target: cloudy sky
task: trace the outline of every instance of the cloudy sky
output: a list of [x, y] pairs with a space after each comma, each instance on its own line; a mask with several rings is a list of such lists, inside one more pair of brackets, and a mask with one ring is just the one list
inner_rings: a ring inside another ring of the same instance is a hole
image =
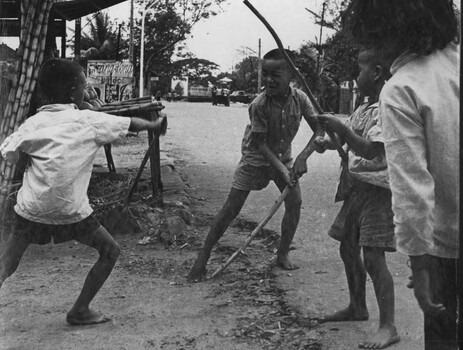
[[[252, 54], [251, 50], [258, 51], [258, 42], [260, 37], [262, 54], [276, 47], [275, 41], [266, 28], [241, 0], [229, 0], [227, 4], [223, 6], [223, 12], [199, 23], [193, 28], [192, 37], [187, 40], [188, 49], [199, 58], [207, 59], [220, 65], [222, 71], [229, 71], [231, 67], [243, 59], [243, 54], [239, 51], [248, 50], [248, 54]], [[322, 0], [250, 0], [251, 4], [264, 16], [277, 33], [285, 47], [296, 49], [307, 41], [315, 41], [316, 36], [318, 39], [320, 27], [314, 24], [314, 17], [305, 8], [313, 10], [320, 14], [322, 4]], [[130, 1], [111, 7], [109, 16], [127, 19], [130, 12]], [[323, 38], [330, 33], [325, 27]]]
[[[276, 47], [275, 41], [263, 24], [248, 8], [241, 0], [229, 0], [223, 7], [223, 12], [199, 23], [193, 28], [192, 35], [186, 42], [188, 49], [199, 58], [207, 59], [220, 65], [220, 71], [230, 71], [232, 67], [244, 58], [244, 54], [251, 55], [255, 51], [257, 56], [259, 38], [261, 41], [262, 54]], [[296, 50], [304, 43], [308, 41], [314, 41], [318, 38], [320, 27], [314, 24], [314, 17], [305, 9], [307, 8], [321, 14], [323, 0], [250, 0], [251, 4], [264, 16], [279, 36], [284, 46]], [[120, 4], [107, 9], [111, 18], [128, 21], [130, 13], [130, 1], [128, 0]], [[19, 44], [19, 40], [15, 38], [0, 38], [0, 42], [4, 42], [15, 49]], [[331, 32], [324, 27], [323, 38], [325, 39]], [[74, 28], [73, 22], [68, 22], [68, 28]], [[141, 16], [135, 8], [135, 16]], [[83, 20], [83, 26], [87, 20]], [[68, 38], [72, 33], [68, 32]], [[59, 40], [57, 46], [61, 45]], [[248, 51], [243, 53], [243, 49]]]

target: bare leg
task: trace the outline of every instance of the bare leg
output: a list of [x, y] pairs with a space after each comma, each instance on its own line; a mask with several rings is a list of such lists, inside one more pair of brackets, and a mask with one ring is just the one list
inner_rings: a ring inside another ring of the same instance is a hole
[[360, 343], [358, 347], [366, 349], [383, 349], [400, 340], [394, 322], [394, 314], [395, 308], [394, 301], [394, 286], [392, 277], [387, 267], [384, 250], [373, 247], [363, 247], [365, 267], [372, 280], [379, 308], [379, 315], [380, 315], [378, 331], [374, 334], [370, 340]]
[[232, 188], [224, 205], [215, 217], [212, 223], [208, 234], [202, 248], [198, 254], [198, 256], [187, 278], [190, 281], [197, 282], [205, 278], [206, 274], [206, 266], [210, 256], [213, 247], [222, 236], [227, 229], [232, 220], [236, 218], [245, 202], [250, 191], [239, 190], [234, 188]]
[[27, 241], [16, 238], [11, 234], [6, 243], [2, 248], [0, 255], [0, 288], [4, 281], [15, 272], [23, 255], [29, 244]]
[[75, 303], [67, 315], [67, 322], [73, 325], [86, 325], [102, 323], [110, 320], [99, 313], [94, 311], [89, 308], [90, 303], [98, 292], [110, 274], [115, 264], [120, 253], [120, 248], [118, 244], [107, 231], [103, 226], [100, 226], [94, 234], [85, 238], [78, 239], [79, 242], [98, 250], [99, 254], [99, 258], [88, 274], [80, 294]]
[[[277, 251], [277, 256], [275, 262], [277, 266], [287, 270], [293, 270], [299, 267], [293, 264], [292, 264], [289, 258], [289, 252], [291, 244], [299, 223], [301, 207], [302, 203], [300, 186], [298, 182], [295, 187], [288, 195], [285, 200], [285, 211], [281, 226], [281, 238], [279, 247]], [[286, 186], [276, 182], [276, 183], [281, 193]]]
[[352, 237], [348, 236], [341, 242], [340, 249], [340, 254], [344, 264], [348, 285], [350, 302], [348, 307], [331, 314], [319, 317], [320, 322], [358, 321], [367, 320], [369, 316], [366, 304], [366, 272], [362, 261], [358, 244], [354, 243]]

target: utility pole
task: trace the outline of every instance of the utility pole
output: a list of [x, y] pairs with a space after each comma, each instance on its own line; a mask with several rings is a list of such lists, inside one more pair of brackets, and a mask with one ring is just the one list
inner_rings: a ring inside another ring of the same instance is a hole
[[143, 97], [144, 95], [144, 46], [145, 20], [147, 10], [154, 6], [159, 0], [157, 0], [153, 1], [150, 5], [146, 6], [146, 0], [143, 0], [143, 6], [142, 19], [141, 28], [140, 53], [140, 68], [139, 89], [139, 97]]
[[74, 56], [76, 61], [79, 61], [80, 59], [81, 43], [81, 18], [77, 18], [75, 21], [75, 39], [74, 50], [75, 48]]
[[262, 81], [262, 70], [261, 51], [261, 40], [259, 37], [258, 42], [258, 78], [257, 93], [258, 95], [261, 91]]
[[121, 36], [121, 31], [122, 23], [119, 23], [118, 26], [118, 32], [116, 48], [116, 51], [115, 58], [117, 62], [119, 59], [120, 46]]
[[134, 0], [131, 0], [130, 5], [130, 26], [129, 45], [129, 60], [133, 65], [134, 61], [133, 44], [133, 28], [134, 30], [133, 22], [134, 2]]
[[317, 64], [316, 68], [317, 78], [319, 74], [320, 57], [322, 48], [321, 49], [322, 41], [322, 33], [324, 22], [324, 17], [326, 5], [326, 0], [323, 4], [321, 17], [320, 28], [320, 33], [318, 47]]
[[143, 73], [144, 65], [144, 28], [145, 24], [146, 6], [145, 0], [143, 0], [143, 8], [142, 15], [141, 30], [140, 51], [140, 59], [139, 86], [139, 97], [143, 97], [144, 95], [144, 71]]

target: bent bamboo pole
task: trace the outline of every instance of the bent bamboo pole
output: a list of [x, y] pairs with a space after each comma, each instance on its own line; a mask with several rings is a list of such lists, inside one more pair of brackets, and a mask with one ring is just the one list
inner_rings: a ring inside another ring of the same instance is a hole
[[[305, 91], [313, 105], [319, 114], [323, 114], [324, 112], [312, 93], [307, 83], [303, 77], [286, 52], [283, 46], [281, 41], [278, 36], [274, 30], [264, 17], [258, 12], [248, 0], [243, 0], [244, 4], [257, 16], [269, 31], [273, 37], [278, 47], [292, 70], [296, 75], [299, 79], [303, 86]], [[343, 161], [347, 161], [347, 156], [342, 147], [337, 140], [333, 132], [326, 130], [327, 133], [331, 139]]]
[[[214, 278], [228, 267], [240, 254], [244, 254], [246, 248], [254, 238], [274, 215], [292, 189], [291, 187], [287, 186], [268, 213], [248, 237], [242, 246], [220, 267], [212, 274], [210, 278]], [[266, 20], [252, 5], [248, 0], [244, 0], [244, 4], [259, 18], [270, 32], [276, 42], [278, 47], [282, 53], [290, 67], [302, 83], [305, 89], [305, 91], [312, 103], [319, 114], [323, 114], [323, 110], [313, 95], [307, 83], [286, 52], [277, 34]], [[338, 152], [343, 161], [347, 161], [347, 156], [333, 133], [329, 131], [326, 131], [335, 145]], [[309, 156], [312, 154], [315, 148], [312, 143], [312, 147], [308, 151]]]

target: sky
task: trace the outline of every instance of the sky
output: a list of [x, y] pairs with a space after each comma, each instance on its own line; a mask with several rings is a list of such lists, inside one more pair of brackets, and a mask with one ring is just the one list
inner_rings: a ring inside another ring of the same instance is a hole
[[[186, 40], [187, 49], [198, 58], [206, 59], [220, 65], [220, 71], [227, 72], [231, 71], [232, 67], [249, 55], [257, 55], [259, 39], [261, 39], [261, 51], [262, 55], [277, 46], [274, 39], [263, 24], [241, 0], [229, 0], [222, 7], [223, 11], [216, 15], [197, 23], [193, 28], [191, 37]], [[320, 27], [314, 24], [314, 16], [308, 12], [306, 8], [320, 14], [323, 0], [250, 0], [251, 4], [263, 15], [277, 33], [284, 46], [296, 51], [301, 45], [308, 41], [316, 42], [319, 35]], [[130, 1], [128, 0], [107, 9], [110, 19], [128, 21], [130, 14]], [[15, 49], [19, 44], [19, 38], [0, 38], [0, 40]], [[333, 32], [328, 29], [323, 28], [323, 41]], [[135, 7], [134, 16], [140, 17], [139, 11]], [[74, 28], [74, 22], [68, 22], [68, 28]], [[73, 34], [68, 29], [68, 38]], [[60, 47], [60, 40], [56, 43]], [[82, 24], [87, 22], [83, 19]]]
[[[262, 55], [277, 46], [274, 39], [262, 23], [241, 0], [229, 0], [223, 7], [223, 11], [217, 15], [198, 23], [193, 27], [192, 36], [185, 42], [188, 48], [196, 57], [209, 60], [220, 65], [220, 71], [231, 71], [232, 67], [245, 58], [243, 50], [247, 51], [246, 55], [257, 55], [259, 38], [261, 41], [261, 49]], [[274, 29], [285, 47], [295, 50], [308, 41], [314, 42], [319, 35], [320, 27], [314, 24], [314, 16], [308, 12], [305, 8], [321, 13], [322, 0], [250, 0], [251, 4], [262, 14]], [[125, 20], [129, 18], [130, 8], [130, 1], [109, 8], [110, 17]], [[323, 28], [323, 40], [333, 32]]]

